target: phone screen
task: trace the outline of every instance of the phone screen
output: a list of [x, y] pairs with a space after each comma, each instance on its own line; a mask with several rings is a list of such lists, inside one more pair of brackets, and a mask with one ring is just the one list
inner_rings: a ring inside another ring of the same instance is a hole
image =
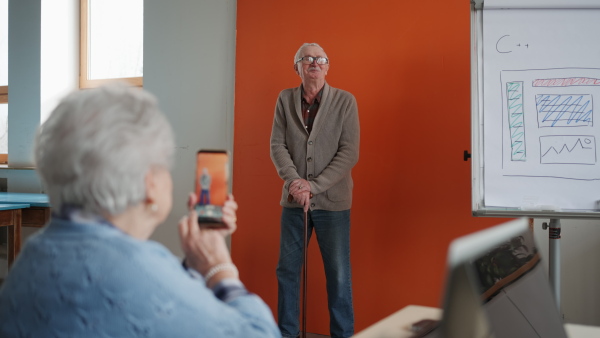
[[223, 150], [201, 150], [197, 152], [195, 193], [198, 199], [195, 209], [198, 214], [198, 221], [202, 227], [202, 223], [208, 223], [208, 226], [218, 226], [222, 221], [222, 208], [225, 202], [228, 192], [228, 181], [229, 177], [228, 162], [228, 153]]

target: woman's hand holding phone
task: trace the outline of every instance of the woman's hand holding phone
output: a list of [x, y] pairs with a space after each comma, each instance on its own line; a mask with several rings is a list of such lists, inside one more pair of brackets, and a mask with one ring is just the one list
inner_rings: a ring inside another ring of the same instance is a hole
[[[197, 218], [197, 214], [194, 207], [197, 201], [197, 196], [191, 192], [188, 201], [188, 215], [183, 217], [179, 223], [179, 232], [183, 250], [185, 254], [187, 265], [204, 275], [208, 273], [210, 269], [218, 265], [225, 264], [231, 264], [232, 262], [224, 237], [234, 232], [237, 228], [236, 221], [236, 217], [237, 203], [234, 201], [233, 196], [229, 195], [223, 208], [224, 212], [223, 222], [223, 226], [219, 228], [202, 228], [198, 223]], [[224, 278], [237, 278], [237, 272], [230, 270], [222, 270], [209, 281], [209, 287]]]
[[232, 234], [237, 228], [237, 216], [236, 212], [238, 208], [238, 205], [233, 196], [234, 195], [228, 194], [227, 198], [223, 207], [223, 223], [226, 227], [218, 228], [217, 230], [222, 232], [224, 236]]

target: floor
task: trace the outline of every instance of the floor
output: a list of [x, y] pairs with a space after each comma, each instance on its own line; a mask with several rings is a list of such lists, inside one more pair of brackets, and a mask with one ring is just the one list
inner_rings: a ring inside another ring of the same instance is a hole
[[307, 332], [306, 337], [307, 338], [329, 338], [329, 336], [313, 333]]

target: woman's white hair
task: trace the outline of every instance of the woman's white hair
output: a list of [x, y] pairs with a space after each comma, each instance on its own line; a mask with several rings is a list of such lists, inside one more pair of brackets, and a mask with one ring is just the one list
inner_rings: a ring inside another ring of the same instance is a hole
[[137, 205], [145, 199], [145, 176], [152, 168], [161, 167], [170, 169], [175, 148], [172, 130], [165, 116], [160, 112], [156, 99], [150, 94], [141, 89], [128, 86], [124, 84], [114, 84], [94, 89], [82, 90], [72, 93], [62, 100], [47, 120], [38, 130], [35, 142], [35, 159], [37, 170], [47, 191], [53, 209], [60, 211], [64, 206], [72, 206], [80, 208], [86, 213], [101, 215], [118, 215], [131, 206]]
[[296, 64], [296, 63], [301, 56], [302, 51], [305, 47], [314, 46], [321, 48], [324, 52], [324, 50], [319, 44], [315, 43], [304, 43], [298, 50], [295, 55], [294, 60], [294, 64]]

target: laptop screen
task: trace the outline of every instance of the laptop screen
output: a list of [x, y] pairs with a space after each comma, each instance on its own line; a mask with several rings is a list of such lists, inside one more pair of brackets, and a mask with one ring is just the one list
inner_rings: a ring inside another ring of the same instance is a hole
[[450, 245], [448, 256], [448, 274], [442, 323], [437, 333], [444, 337], [493, 337], [500, 338], [539, 337], [560, 338], [567, 337], [548, 279], [526, 218], [509, 222], [456, 239]]

